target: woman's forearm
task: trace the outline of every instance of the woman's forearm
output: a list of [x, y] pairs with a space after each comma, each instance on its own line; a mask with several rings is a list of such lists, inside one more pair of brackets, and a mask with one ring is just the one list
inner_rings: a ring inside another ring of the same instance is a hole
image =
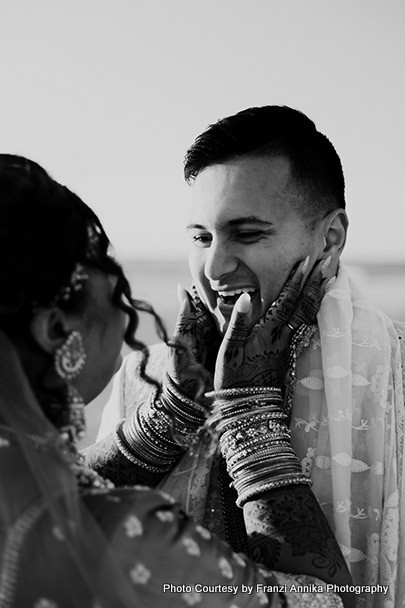
[[123, 486], [144, 485], [154, 488], [166, 473], [157, 473], [151, 472], [132, 462], [121, 453], [117, 444], [115, 433], [111, 433], [109, 436], [86, 449], [84, 452], [87, 464], [101, 476], [110, 480], [117, 486]]
[[[326, 582], [343, 586], [352, 584], [351, 576], [334, 535], [317, 501], [309, 487], [297, 485], [273, 490], [246, 503], [243, 508], [248, 541], [249, 555], [256, 562], [262, 563], [267, 568], [293, 574], [305, 574], [316, 577]], [[351, 607], [355, 604], [353, 594], [341, 594], [345, 607]]]

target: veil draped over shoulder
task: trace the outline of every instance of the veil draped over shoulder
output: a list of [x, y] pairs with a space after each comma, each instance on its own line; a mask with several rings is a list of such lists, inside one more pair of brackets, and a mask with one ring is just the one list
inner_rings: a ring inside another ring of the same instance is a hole
[[[69, 466], [72, 457], [68, 452], [57, 431], [44, 414], [29, 384], [16, 351], [9, 339], [0, 331], [0, 591], [0, 607], [31, 605], [40, 608], [52, 608], [57, 605], [81, 608], [88, 606], [134, 606], [135, 593], [121, 570], [112, 546], [81, 499], [75, 476]], [[54, 597], [63, 598], [63, 604], [52, 601]]]

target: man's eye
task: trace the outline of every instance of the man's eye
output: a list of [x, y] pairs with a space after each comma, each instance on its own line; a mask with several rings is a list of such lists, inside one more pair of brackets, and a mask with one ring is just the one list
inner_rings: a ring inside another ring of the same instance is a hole
[[258, 240], [263, 236], [262, 232], [258, 231], [251, 231], [247, 232], [240, 232], [236, 234], [237, 239], [247, 242], [253, 242]]
[[206, 247], [210, 245], [212, 240], [212, 236], [209, 234], [201, 234], [199, 235], [194, 235], [192, 238], [193, 242], [198, 246], [202, 247]]

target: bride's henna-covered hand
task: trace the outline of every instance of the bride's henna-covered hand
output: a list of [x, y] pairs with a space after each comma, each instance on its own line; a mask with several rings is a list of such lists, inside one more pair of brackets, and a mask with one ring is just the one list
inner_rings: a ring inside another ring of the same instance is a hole
[[305, 262], [301, 262], [291, 273], [279, 295], [261, 319], [252, 327], [250, 295], [242, 294], [236, 303], [217, 357], [214, 382], [215, 390], [247, 386], [270, 386], [283, 388], [289, 360], [289, 344], [294, 331], [304, 324], [312, 324], [316, 322], [316, 317], [324, 294], [327, 281], [326, 272], [331, 258], [318, 260], [304, 284]]
[[207, 353], [209, 348], [218, 338], [218, 333], [211, 316], [199, 298], [195, 289], [192, 296], [179, 285], [178, 296], [180, 305], [173, 340], [176, 345], [172, 347], [170, 352], [167, 371], [182, 393], [193, 400], [203, 399], [202, 395], [213, 388], [213, 377], [205, 367]]

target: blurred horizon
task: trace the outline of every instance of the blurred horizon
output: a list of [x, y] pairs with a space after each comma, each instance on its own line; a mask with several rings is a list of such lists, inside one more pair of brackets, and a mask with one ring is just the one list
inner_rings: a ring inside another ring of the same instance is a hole
[[[170, 333], [173, 329], [177, 313], [177, 283], [188, 289], [191, 283], [191, 276], [189, 272], [187, 260], [128, 260], [121, 262], [129, 280], [135, 298], [147, 300], [162, 317]], [[356, 280], [364, 294], [373, 304], [391, 318], [405, 321], [405, 262], [396, 261], [392, 262], [382, 261], [378, 262], [348, 259], [343, 255], [342, 260], [352, 276]], [[142, 315], [142, 320], [138, 331], [141, 338], [145, 343], [150, 344], [157, 340], [152, 321], [148, 315]]]

